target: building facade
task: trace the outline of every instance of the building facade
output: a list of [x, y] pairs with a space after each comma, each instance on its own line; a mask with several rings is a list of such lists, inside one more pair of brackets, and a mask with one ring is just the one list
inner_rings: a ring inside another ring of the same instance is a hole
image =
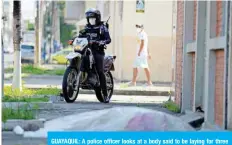
[[[93, 7], [99, 9], [103, 16], [103, 20], [107, 20], [110, 15], [109, 23], [110, 27], [109, 29], [112, 39], [112, 43], [108, 46], [107, 53], [116, 55], [117, 59], [115, 63], [116, 70], [114, 73], [115, 78], [122, 80], [132, 80], [132, 67], [134, 59], [136, 55], [136, 31], [135, 24], [140, 23], [144, 24], [145, 30], [148, 35], [149, 44], [148, 45], [152, 58], [149, 62], [152, 75], [152, 81], [157, 82], [172, 82], [172, 15], [173, 5], [172, 1], [145, 1], [144, 12], [140, 12], [136, 11], [136, 1], [128, 1], [124, 0], [118, 1], [105, 1], [99, 0], [97, 1], [77, 1], [67, 2], [66, 9], [66, 17], [69, 22], [74, 22], [76, 19], [77, 31], [83, 28], [86, 23], [86, 20], [84, 16], [84, 11], [89, 8]], [[146, 77], [142, 70], [140, 70], [141, 74], [138, 80], [145, 81]], [[74, 16], [74, 8], [77, 12]], [[74, 7], [76, 4], [76, 9]]]
[[232, 58], [231, 28], [232, 24], [231, 21], [232, 13], [231, 9], [232, 7], [230, 1], [177, 1], [177, 18], [176, 41], [176, 52], [175, 99], [176, 103], [180, 105], [182, 112], [187, 110], [196, 111], [196, 107], [201, 107], [204, 112], [205, 120], [205, 124], [217, 125], [224, 129], [232, 128], [232, 73]]

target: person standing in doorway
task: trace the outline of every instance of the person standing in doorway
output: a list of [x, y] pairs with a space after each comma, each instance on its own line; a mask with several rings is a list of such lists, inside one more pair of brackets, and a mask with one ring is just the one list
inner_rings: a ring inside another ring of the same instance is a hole
[[143, 68], [145, 72], [147, 78], [147, 82], [145, 86], [152, 86], [152, 80], [151, 82], [150, 72], [148, 64], [148, 59], [151, 59], [151, 57], [149, 53], [148, 46], [148, 38], [146, 32], [144, 30], [144, 26], [141, 24], [136, 24], [136, 28], [138, 36], [137, 41], [138, 45], [137, 47], [136, 56], [133, 67], [133, 76], [132, 80], [129, 84], [129, 86], [136, 86], [136, 83], [138, 74], [138, 70], [139, 68]]

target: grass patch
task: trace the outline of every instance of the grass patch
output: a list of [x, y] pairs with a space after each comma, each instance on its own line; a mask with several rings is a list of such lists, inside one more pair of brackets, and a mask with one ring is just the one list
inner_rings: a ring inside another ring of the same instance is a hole
[[5, 122], [10, 119], [21, 119], [28, 120], [35, 119], [35, 111], [31, 108], [30, 107], [28, 104], [25, 105], [16, 109], [10, 108], [2, 108], [2, 121]]
[[43, 97], [15, 97], [3, 96], [5, 97], [1, 100], [4, 102], [48, 102], [49, 100], [49, 98], [45, 96]]
[[[63, 75], [65, 71], [65, 69], [47, 69], [39, 67], [38, 67], [31, 65], [23, 65], [22, 68], [22, 73], [28, 74], [41, 75], [45, 74], [50, 75]], [[6, 70], [5, 68], [5, 73], [11, 73], [13, 72], [13, 68], [7, 68]]]
[[53, 71], [52, 70], [52, 74], [50, 71], [51, 75], [53, 74], [58, 75], [59, 75], [63, 76], [65, 72], [65, 70], [63, 69], [57, 69]]
[[166, 101], [165, 103], [164, 101], [163, 107], [169, 110], [170, 111], [177, 113], [180, 113], [180, 108], [175, 102], [171, 101]]
[[38, 95], [59, 95], [60, 93], [60, 89], [56, 88], [41, 88], [43, 89], [39, 89], [35, 90], [35, 94]]
[[13, 72], [13, 68], [7, 68], [3, 71], [6, 73], [12, 73]]
[[[48, 95], [59, 95], [60, 91], [59, 89], [55, 88], [50, 88], [44, 89], [46, 88], [40, 89], [31, 89], [23, 88], [23, 91], [20, 92], [19, 90], [12, 90], [12, 87], [10, 86], [4, 86], [4, 97], [2, 99], [3, 102], [48, 102], [49, 100]], [[35, 97], [36, 96], [38, 97]]]

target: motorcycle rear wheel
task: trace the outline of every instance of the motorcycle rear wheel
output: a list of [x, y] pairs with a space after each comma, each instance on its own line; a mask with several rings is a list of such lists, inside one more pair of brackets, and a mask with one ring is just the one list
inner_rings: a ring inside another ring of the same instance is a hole
[[[63, 96], [65, 100], [67, 103], [71, 103], [75, 102], [76, 98], [77, 99], [79, 92], [79, 82], [77, 82], [78, 73], [76, 69], [72, 67], [68, 66], [66, 70], [63, 78], [62, 86]], [[71, 79], [70, 77], [71, 75]]]
[[108, 98], [107, 100], [103, 99], [103, 96], [101, 88], [99, 87], [95, 89], [95, 93], [97, 98], [99, 102], [104, 103], [109, 103], [111, 98], [113, 94], [114, 86], [114, 82], [113, 77], [110, 71], [109, 71], [105, 73], [106, 78], [107, 90], [108, 94]]

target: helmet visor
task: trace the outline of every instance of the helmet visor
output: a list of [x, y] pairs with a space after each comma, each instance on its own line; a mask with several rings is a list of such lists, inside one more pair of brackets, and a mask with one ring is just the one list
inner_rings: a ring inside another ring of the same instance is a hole
[[96, 17], [95, 13], [89, 12], [86, 13], [86, 18], [96, 18]]

